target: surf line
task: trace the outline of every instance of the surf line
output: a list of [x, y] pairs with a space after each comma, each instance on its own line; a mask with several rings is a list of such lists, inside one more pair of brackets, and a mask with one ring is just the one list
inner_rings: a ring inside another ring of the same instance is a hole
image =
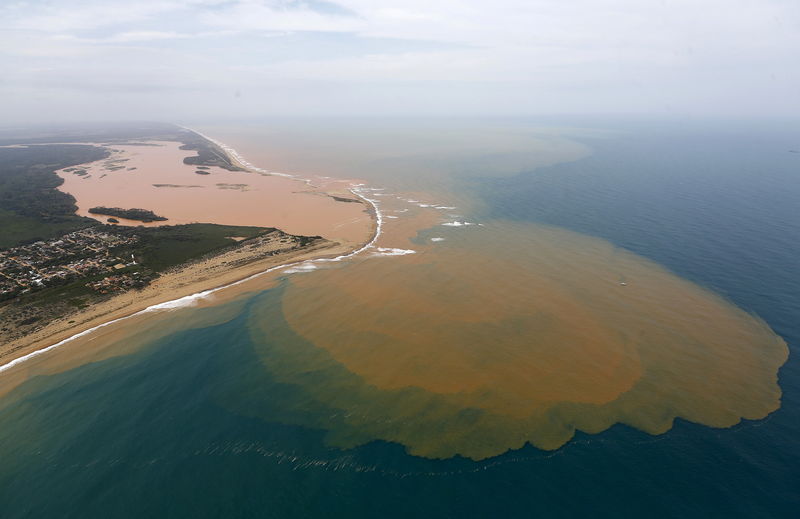
[[[131, 314], [105, 322], [68, 337], [47, 347], [39, 349], [1, 365], [0, 366], [0, 373], [10, 369], [26, 361], [55, 349], [74, 340], [90, 334], [105, 327], [149, 312], [169, 310], [191, 305], [195, 302], [221, 290], [247, 282], [251, 280], [275, 271], [303, 265], [312, 265], [318, 263], [340, 262], [358, 255], [367, 250], [372, 248], [382, 234], [383, 222], [383, 215], [379, 208], [377, 200], [370, 198], [365, 194], [372, 188], [366, 188], [364, 184], [355, 184], [349, 190], [353, 195], [364, 200], [371, 206], [374, 213], [376, 222], [375, 231], [368, 242], [354, 251], [331, 258], [320, 258], [291, 262], [271, 267], [234, 282], [172, 300], [152, 305]], [[227, 152], [232, 149], [206, 137], [198, 132], [194, 132], [221, 147]], [[288, 177], [298, 178], [290, 175], [281, 174]], [[240, 161], [244, 165], [248, 164], [244, 161]], [[187, 128], [183, 129], [194, 131]]]
[[233, 148], [198, 131], [184, 126], [179, 126], [179, 128], [191, 132], [216, 145], [237, 162], [247, 169], [260, 173], [268, 175], [275, 175], [289, 178], [298, 179], [298, 178], [308, 183], [309, 179], [302, 178], [295, 175], [265, 170], [252, 164], [245, 159]]
[[[367, 188], [364, 183], [352, 185], [349, 190], [353, 195], [364, 200], [372, 207], [376, 221], [376, 229], [370, 241], [360, 248], [347, 254], [331, 258], [321, 258], [291, 263], [283, 266], [273, 267], [273, 269], [286, 268], [300, 264], [312, 262], [334, 262], [349, 258], [359, 254], [372, 247], [381, 235], [384, 217], [379, 208], [377, 199], [367, 197], [365, 191], [379, 191], [383, 188]], [[276, 175], [304, 181], [308, 183], [310, 179], [291, 174], [276, 172], [271, 172], [255, 166], [242, 157], [234, 148], [226, 144], [189, 127], [178, 126], [182, 129], [194, 133], [218, 146], [222, 149], [239, 163], [247, 168], [260, 173]], [[269, 272], [268, 270], [253, 276]], [[236, 283], [246, 281], [247, 278]]]

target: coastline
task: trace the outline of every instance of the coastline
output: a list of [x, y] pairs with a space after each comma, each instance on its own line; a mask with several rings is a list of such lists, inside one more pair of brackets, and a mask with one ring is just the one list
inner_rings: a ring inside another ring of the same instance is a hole
[[[255, 168], [245, 168], [243, 163], [221, 147], [187, 130], [182, 130], [170, 140], [154, 140], [143, 141], [154, 146], [138, 146], [126, 144], [97, 144], [111, 152], [108, 158], [75, 167], [59, 169], [55, 172], [64, 182], [56, 189], [75, 198], [79, 216], [103, 220], [90, 212], [96, 207], [137, 208], [141, 206], [166, 220], [133, 224], [149, 227], [202, 223], [276, 228], [295, 236], [320, 236], [333, 241], [363, 242], [367, 239], [370, 221], [363, 211], [364, 204], [345, 204], [337, 201], [336, 196], [352, 198], [348, 190], [353, 182], [346, 180], [318, 182], [312, 174], [308, 179], [281, 174], [271, 174]], [[202, 175], [198, 175], [196, 166], [199, 151], [186, 149], [177, 139], [205, 143], [197, 147], [213, 151], [213, 158], [207, 158]]]
[[[242, 248], [238, 247], [194, 263], [183, 265], [172, 272], [166, 273], [140, 291], [128, 291], [52, 322], [36, 332], [6, 344], [0, 354], [0, 374], [27, 361], [107, 326], [148, 312], [168, 310], [192, 304], [219, 291], [275, 271], [303, 265], [312, 268], [315, 262], [336, 262], [352, 257], [372, 247], [381, 234], [383, 219], [376, 202], [364, 193], [363, 184], [351, 186], [350, 193], [364, 202], [372, 222], [369, 239], [359, 243], [344, 243], [326, 240], [306, 247], [274, 255], [266, 259], [248, 261], [231, 269], [229, 262], [237, 255], [241, 256]], [[233, 163], [252, 173], [266, 172], [246, 161], [232, 148], [191, 129], [184, 128], [219, 146]], [[283, 176], [302, 180], [295, 175], [277, 174]]]

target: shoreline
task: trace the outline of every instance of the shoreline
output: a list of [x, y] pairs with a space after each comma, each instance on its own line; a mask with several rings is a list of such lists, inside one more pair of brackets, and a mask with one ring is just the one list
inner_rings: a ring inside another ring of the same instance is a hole
[[[14, 348], [12, 343], [12, 351], [1, 356], [0, 373], [7, 371], [31, 359], [53, 350], [105, 327], [149, 312], [164, 311], [191, 305], [221, 290], [238, 285], [275, 271], [295, 267], [306, 266], [305, 270], [313, 269], [315, 263], [338, 262], [355, 256], [372, 247], [382, 233], [383, 219], [376, 200], [369, 198], [363, 183], [349, 187], [350, 193], [363, 201], [373, 222], [373, 231], [366, 242], [351, 244], [328, 241], [318, 245], [273, 256], [267, 260], [255, 260], [239, 267], [229, 268], [223, 272], [214, 272], [211, 278], [202, 276], [227, 263], [224, 259], [240, 249], [224, 252], [207, 259], [181, 266], [174, 272], [164, 274], [140, 292], [128, 291], [93, 305], [86, 309], [51, 322], [42, 329], [18, 341], [23, 342]], [[251, 173], [267, 173], [308, 181], [297, 176], [267, 172], [246, 162], [234, 149], [189, 128], [180, 127], [196, 134], [221, 148], [232, 162], [236, 163]], [[82, 315], [84, 320], [79, 323], [63, 322], [69, 320], [78, 321]], [[142, 292], [152, 292], [152, 295], [141, 297]]]
[[[220, 146], [190, 131], [177, 128], [171, 141], [150, 140], [145, 142], [155, 146], [101, 145], [112, 153], [108, 158], [71, 168], [65, 168], [55, 171], [64, 182], [57, 189], [74, 197], [78, 208], [77, 215], [104, 220], [89, 212], [94, 207], [144, 208], [168, 220], [140, 223], [146, 227], [198, 223], [271, 227], [296, 236], [321, 236], [332, 241], [363, 242], [369, 238], [371, 220], [363, 211], [367, 204], [359, 199], [360, 204], [344, 204], [337, 201], [335, 196], [353, 198], [348, 188], [358, 181], [347, 179], [318, 182], [314, 172], [295, 177], [268, 173], [252, 168], [246, 170], [241, 158], [236, 158]], [[198, 143], [196, 147], [208, 152], [203, 156], [208, 162], [204, 175], [197, 175], [197, 150], [181, 149], [180, 142]]]

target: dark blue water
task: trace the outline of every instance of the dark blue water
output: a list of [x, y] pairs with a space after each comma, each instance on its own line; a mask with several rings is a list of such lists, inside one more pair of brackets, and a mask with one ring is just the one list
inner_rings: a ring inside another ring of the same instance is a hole
[[208, 328], [188, 330], [163, 339], [136, 354], [90, 364], [62, 374], [32, 380], [0, 403], [0, 517], [504, 517], [796, 517], [800, 501], [800, 374], [795, 352], [800, 336], [800, 154], [788, 153], [799, 146], [800, 136], [781, 128], [663, 128], [625, 126], [617, 138], [582, 140], [594, 150], [591, 157], [502, 179], [472, 178], [462, 186], [487, 203], [485, 217], [535, 221], [557, 225], [604, 238], [658, 262], [685, 277], [710, 288], [766, 320], [791, 345], [790, 359], [779, 373], [784, 405], [766, 419], [720, 430], [678, 421], [670, 432], [656, 437], [619, 425], [599, 435], [582, 434], [554, 453], [528, 447], [480, 462], [457, 458], [438, 462], [407, 455], [402, 446], [377, 441], [345, 451], [324, 446], [324, 431], [288, 425], [280, 402], [294, 398], [296, 414], [316, 412], [292, 388], [270, 377], [245, 324], [253, 308], [279, 304], [280, 288], [261, 293], [234, 320]]
[[[601, 237], [660, 263], [681, 276], [709, 288], [766, 320], [794, 349], [800, 340], [800, 153], [795, 153], [800, 143], [800, 128], [789, 132], [786, 127], [765, 126], [725, 128], [717, 126], [659, 129], [642, 125], [626, 125], [622, 138], [586, 140], [594, 152], [590, 158], [519, 174], [509, 179], [476, 180], [477, 191], [487, 201], [489, 217], [542, 222]], [[798, 367], [790, 360], [780, 372], [785, 404], [777, 416], [798, 408]]]

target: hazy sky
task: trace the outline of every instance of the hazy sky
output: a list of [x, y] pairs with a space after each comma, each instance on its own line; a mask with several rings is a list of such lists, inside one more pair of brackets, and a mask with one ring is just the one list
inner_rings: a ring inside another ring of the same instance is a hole
[[750, 116], [800, 116], [800, 0], [337, 0], [228, 0], [148, 1], [68, 0], [34, 1], [0, 0], [0, 121], [67, 119], [153, 118], [192, 121], [228, 115], [235, 118], [275, 115], [487, 115], [573, 113], [597, 113]]

